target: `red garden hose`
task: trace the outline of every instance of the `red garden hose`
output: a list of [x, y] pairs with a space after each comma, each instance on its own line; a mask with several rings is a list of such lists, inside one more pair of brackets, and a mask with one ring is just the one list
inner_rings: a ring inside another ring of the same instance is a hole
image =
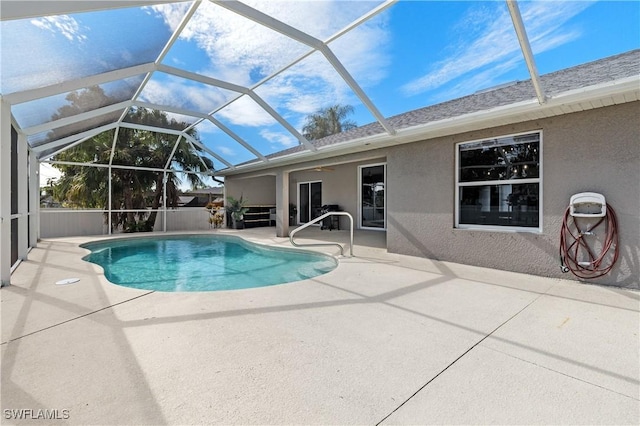
[[[581, 228], [577, 217], [570, 216], [570, 207], [566, 209], [562, 223], [559, 252], [562, 272], [571, 272], [579, 278], [588, 279], [602, 277], [611, 271], [618, 258], [618, 239], [617, 220], [615, 212], [611, 206], [606, 204], [606, 215], [600, 218], [598, 222], [590, 228]], [[605, 227], [604, 238], [599, 254], [594, 253], [594, 249], [590, 246], [588, 240], [596, 235], [595, 230], [603, 223]], [[608, 253], [613, 250], [612, 254]]]

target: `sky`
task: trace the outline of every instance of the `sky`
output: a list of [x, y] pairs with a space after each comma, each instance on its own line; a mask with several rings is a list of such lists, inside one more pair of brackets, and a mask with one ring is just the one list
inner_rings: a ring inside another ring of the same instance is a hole
[[[365, 1], [282, 1], [246, 0], [248, 5], [322, 41], [333, 40], [327, 45], [385, 118], [452, 99], [508, 82], [530, 79], [505, 1], [400, 1], [337, 38], [332, 37], [381, 3]], [[333, 104], [353, 105], [355, 113], [350, 118], [361, 126], [376, 120], [321, 52], [305, 56], [311, 48], [204, 0], [163, 60], [162, 64], [253, 89], [258, 96], [300, 133], [308, 115]], [[155, 60], [188, 10], [189, 2], [163, 5], [2, 22], [2, 94], [12, 93]], [[551, 1], [519, 1], [519, 6], [540, 75], [634, 49], [640, 48], [640, 1]], [[139, 100], [204, 113], [215, 112], [214, 117], [265, 155], [299, 144], [297, 137], [248, 96], [156, 71], [139, 94]], [[208, 120], [195, 126], [205, 145], [234, 165], [256, 157]], [[47, 122], [65, 101], [66, 94], [14, 106], [12, 112], [22, 128]], [[103, 85], [104, 92], [118, 100], [130, 99], [144, 76], [137, 76]], [[47, 132], [30, 137], [30, 144], [48, 140]], [[267, 78], [300, 58], [304, 58], [274, 78]], [[177, 120], [194, 123], [194, 117], [172, 114]], [[65, 130], [70, 134], [83, 130], [72, 126]], [[216, 159], [212, 159], [218, 169], [225, 166]]]

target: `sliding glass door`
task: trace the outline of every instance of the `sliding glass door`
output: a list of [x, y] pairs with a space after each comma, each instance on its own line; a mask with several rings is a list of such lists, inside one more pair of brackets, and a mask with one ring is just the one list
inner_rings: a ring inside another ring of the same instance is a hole
[[359, 227], [366, 229], [386, 229], [386, 198], [385, 194], [386, 178], [386, 164], [375, 164], [359, 167], [359, 182], [360, 220]]
[[306, 223], [321, 215], [322, 205], [322, 181], [316, 181], [314, 182], [302, 182], [298, 184], [298, 223]]

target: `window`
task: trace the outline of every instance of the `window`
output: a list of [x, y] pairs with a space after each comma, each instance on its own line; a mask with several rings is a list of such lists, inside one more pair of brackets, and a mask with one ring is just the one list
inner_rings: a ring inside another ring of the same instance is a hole
[[540, 230], [541, 168], [541, 132], [536, 132], [458, 144], [457, 149], [457, 179], [456, 226], [460, 228], [493, 228], [521, 230]]

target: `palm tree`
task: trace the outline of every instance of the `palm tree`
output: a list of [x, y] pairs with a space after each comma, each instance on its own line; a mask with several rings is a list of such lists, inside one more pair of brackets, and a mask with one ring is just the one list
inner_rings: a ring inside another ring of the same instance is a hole
[[349, 105], [341, 105], [337, 104], [329, 107], [321, 109], [306, 118], [306, 124], [302, 127], [303, 136], [311, 140], [316, 140], [357, 127], [355, 122], [347, 119], [346, 117], [354, 112], [354, 108]]
[[[143, 130], [124, 128], [119, 128], [112, 164], [162, 169], [168, 164], [170, 169], [203, 172], [206, 168], [213, 169], [213, 163], [206, 157], [202, 158], [182, 139], [174, 151], [177, 136]], [[152, 171], [111, 168], [112, 203], [110, 207], [114, 210], [128, 210], [145, 209], [151, 204], [152, 210], [148, 217], [146, 212], [135, 213], [130, 211], [119, 213], [113, 213], [112, 222], [114, 226], [121, 226], [126, 231], [152, 231], [163, 196], [164, 187], [164, 173]], [[55, 197], [69, 205], [87, 208], [108, 208], [108, 168], [71, 165], [55, 165], [63, 174], [54, 187]], [[56, 155], [54, 159], [74, 162], [110, 164], [114, 130], [96, 136], [77, 146]], [[158, 127], [182, 130], [189, 125], [169, 118], [164, 112], [142, 108], [131, 110], [126, 120]], [[178, 207], [180, 180], [174, 172], [167, 172], [166, 195], [167, 207]], [[204, 184], [198, 174], [186, 174], [192, 187]], [[72, 97], [72, 105], [78, 99], [82, 99], [82, 94]], [[197, 132], [193, 130], [188, 133], [198, 140]], [[66, 105], [66, 112], [75, 110]]]

